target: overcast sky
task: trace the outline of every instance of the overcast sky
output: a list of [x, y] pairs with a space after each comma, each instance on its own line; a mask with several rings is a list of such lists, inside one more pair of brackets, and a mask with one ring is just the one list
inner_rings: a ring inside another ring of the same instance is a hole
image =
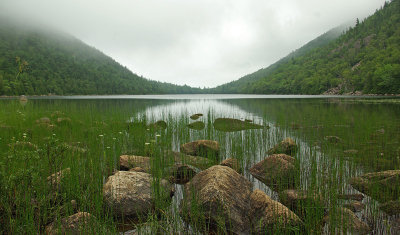
[[371, 14], [384, 3], [384, 0], [156, 0], [0, 0], [0, 11], [16, 16], [45, 23], [71, 34], [88, 44], [97, 48], [134, 72], [149, 79], [199, 87], [213, 87], [239, 78], [269, 65], [323, 33], [343, 23], [365, 17]]

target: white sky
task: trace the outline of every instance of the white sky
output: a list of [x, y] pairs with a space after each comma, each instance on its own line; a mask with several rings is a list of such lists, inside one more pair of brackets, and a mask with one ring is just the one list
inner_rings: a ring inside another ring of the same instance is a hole
[[384, 0], [229, 0], [27, 0], [0, 0], [0, 10], [16, 17], [47, 24], [71, 34], [108, 55], [137, 74], [153, 80], [163, 81], [181, 85], [185, 84], [197, 87], [213, 87], [239, 78], [269, 65], [318, 36], [332, 28], [349, 21], [354, 21], [358, 18], [363, 19], [384, 4]]

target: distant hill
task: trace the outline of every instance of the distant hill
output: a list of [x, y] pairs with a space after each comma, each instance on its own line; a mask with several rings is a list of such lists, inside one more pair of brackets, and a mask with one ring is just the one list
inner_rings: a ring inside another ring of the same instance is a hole
[[202, 91], [199, 89], [148, 80], [135, 74], [98, 50], [67, 34], [50, 30], [24, 26], [6, 19], [0, 19], [0, 95], [45, 95], [49, 94], [64, 95], [70, 95], [79, 94], [83, 95], [94, 94], [154, 94], [177, 93], [190, 93]]
[[222, 85], [210, 90], [213, 93], [243, 93], [266, 94], [320, 94], [324, 93], [339, 94], [347, 93], [382, 94], [400, 94], [400, 0], [394, 0], [390, 2], [386, 2], [384, 6], [362, 22], [357, 21], [356, 25], [341, 35], [343, 28], [338, 28], [330, 31], [314, 40], [270, 66], [243, 77], [238, 80]]

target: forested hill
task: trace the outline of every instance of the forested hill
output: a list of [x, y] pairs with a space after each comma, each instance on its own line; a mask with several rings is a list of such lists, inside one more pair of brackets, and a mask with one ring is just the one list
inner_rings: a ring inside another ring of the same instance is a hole
[[38, 30], [31, 27], [26, 27], [9, 20], [0, 19], [0, 95], [41, 95], [54, 94], [58, 95], [89, 94], [154, 94], [177, 93], [190, 93], [199, 92], [201, 89], [194, 89], [187, 86], [180, 86], [148, 80], [135, 74], [98, 50], [85, 44], [81, 41], [71, 36], [62, 33], [44, 29]]
[[211, 89], [212, 93], [244, 93], [267, 94], [321, 94], [325, 92], [337, 94], [351, 93], [355, 92], [367, 94], [400, 94], [400, 0], [394, 0], [387, 3], [373, 15], [361, 22], [357, 18], [357, 23], [344, 34], [334, 40], [330, 40], [336, 35], [332, 32], [333, 37], [322, 36], [316, 39], [320, 44], [312, 42], [290, 55], [267, 68], [246, 76], [236, 81]]

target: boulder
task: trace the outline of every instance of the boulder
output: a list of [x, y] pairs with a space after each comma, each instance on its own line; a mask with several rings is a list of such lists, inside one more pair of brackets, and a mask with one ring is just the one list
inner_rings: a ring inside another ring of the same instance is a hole
[[198, 170], [193, 167], [189, 165], [181, 164], [175, 164], [175, 165], [171, 167], [167, 170], [169, 177], [169, 181], [172, 183], [180, 184], [184, 184], [190, 181], [196, 174], [199, 170]]
[[183, 143], [180, 147], [180, 151], [185, 154], [194, 156], [209, 157], [215, 158], [218, 159], [219, 155], [219, 144], [217, 141], [207, 140], [198, 140], [196, 141], [191, 142], [184, 144]]
[[262, 129], [265, 127], [264, 126], [241, 120], [229, 118], [216, 118], [214, 122], [214, 128], [219, 131], [228, 132], [240, 131], [244, 130], [253, 129]]
[[50, 124], [51, 122], [50, 118], [46, 117], [43, 117], [41, 118], [37, 120], [36, 119], [36, 123], [39, 123], [37, 124], [41, 123], [45, 123]]
[[170, 151], [166, 151], [165, 156], [169, 159], [175, 163], [180, 164], [185, 164], [190, 165], [203, 170], [206, 169], [212, 165], [213, 165], [214, 161], [211, 159], [206, 158], [187, 155], [180, 152]]
[[209, 168], [195, 175], [190, 182], [185, 185], [184, 190], [184, 199], [182, 200], [180, 212], [184, 220], [192, 224], [192, 227], [196, 227], [201, 230], [209, 230], [206, 232], [223, 233], [232, 233], [234, 234], [247, 233], [250, 227], [250, 221], [248, 215], [249, 207], [249, 200], [252, 185], [248, 180], [229, 167], [217, 165]]
[[241, 173], [242, 173], [242, 168], [240, 163], [237, 159], [233, 158], [228, 158], [224, 160], [220, 163], [220, 165], [229, 167], [235, 170], [236, 172]]
[[295, 160], [293, 157], [283, 154], [275, 154], [270, 156], [269, 156], [262, 161], [256, 164], [250, 169], [250, 173], [256, 178], [264, 183], [276, 191], [279, 191], [287, 189], [292, 189], [296, 187], [296, 182], [299, 177], [295, 177], [298, 173], [295, 166]]
[[86, 212], [79, 212], [68, 217], [64, 218], [59, 221], [55, 221], [45, 227], [45, 234], [49, 235], [68, 234], [76, 235], [83, 234], [94, 234], [98, 228], [99, 224], [96, 218], [92, 215]]
[[310, 218], [313, 218], [315, 225], [319, 225], [323, 218], [325, 214], [325, 210], [324, 201], [321, 195], [317, 193], [304, 191], [305, 190], [294, 190], [290, 189], [282, 191], [279, 195], [280, 202], [296, 213], [300, 218], [310, 220]]
[[47, 177], [47, 181], [48, 183], [53, 189], [58, 190], [60, 189], [62, 180], [68, 175], [69, 175], [71, 171], [70, 168], [66, 168], [51, 175]]
[[298, 148], [298, 147], [294, 140], [290, 138], [286, 138], [272, 148], [268, 150], [268, 154], [286, 154], [292, 156], [297, 152]]
[[346, 208], [337, 208], [334, 213], [330, 210], [330, 215], [325, 218], [325, 220], [328, 224], [328, 228], [331, 233], [334, 234], [369, 234], [371, 230], [369, 226], [365, 223], [360, 220], [352, 211]]
[[132, 168], [128, 171], [142, 172], [146, 172], [143, 168], [139, 167], [135, 167], [133, 168]]
[[149, 124], [147, 127], [148, 128], [153, 131], [158, 130], [162, 130], [167, 128], [167, 123], [165, 122], [166, 121], [160, 120], [154, 123]]
[[[167, 201], [173, 193], [173, 186], [167, 181], [162, 179], [158, 182], [153, 182], [153, 178], [150, 174], [142, 172], [126, 171], [118, 171], [117, 173], [109, 177], [103, 187], [103, 197], [106, 205], [113, 210], [116, 215], [120, 217], [133, 217], [148, 214], [154, 207], [155, 197], [154, 192], [159, 192], [157, 196], [159, 200]], [[157, 191], [152, 187], [157, 187]]]
[[148, 157], [139, 156], [131, 155], [121, 155], [119, 159], [120, 166], [120, 170], [129, 170], [133, 168], [138, 167], [142, 168], [145, 172], [150, 172], [150, 166], [151, 168], [150, 162], [150, 158]]
[[349, 209], [354, 212], [358, 212], [362, 211], [365, 207], [365, 206], [362, 202], [358, 201], [350, 201], [350, 202], [343, 205], [343, 207]]
[[303, 228], [303, 223], [299, 217], [293, 212], [285, 206], [278, 202], [273, 200], [262, 191], [260, 190], [255, 190], [250, 197], [250, 209], [249, 216], [251, 217], [252, 223], [253, 233], [258, 234], [286, 234], [290, 232], [295, 233], [299, 233]]
[[389, 201], [384, 203], [380, 205], [379, 204], [379, 209], [383, 211], [387, 214], [391, 216], [394, 215], [400, 215], [400, 200], [396, 200], [398, 201]]
[[353, 187], [359, 191], [372, 197], [380, 202], [386, 202], [392, 200], [397, 200], [400, 196], [400, 170], [389, 170], [387, 171], [368, 173], [361, 176], [350, 179], [350, 183]]
[[66, 117], [58, 117], [56, 120], [57, 124], [61, 126], [62, 125], [70, 125], [72, 121], [71, 120], [70, 118]]

